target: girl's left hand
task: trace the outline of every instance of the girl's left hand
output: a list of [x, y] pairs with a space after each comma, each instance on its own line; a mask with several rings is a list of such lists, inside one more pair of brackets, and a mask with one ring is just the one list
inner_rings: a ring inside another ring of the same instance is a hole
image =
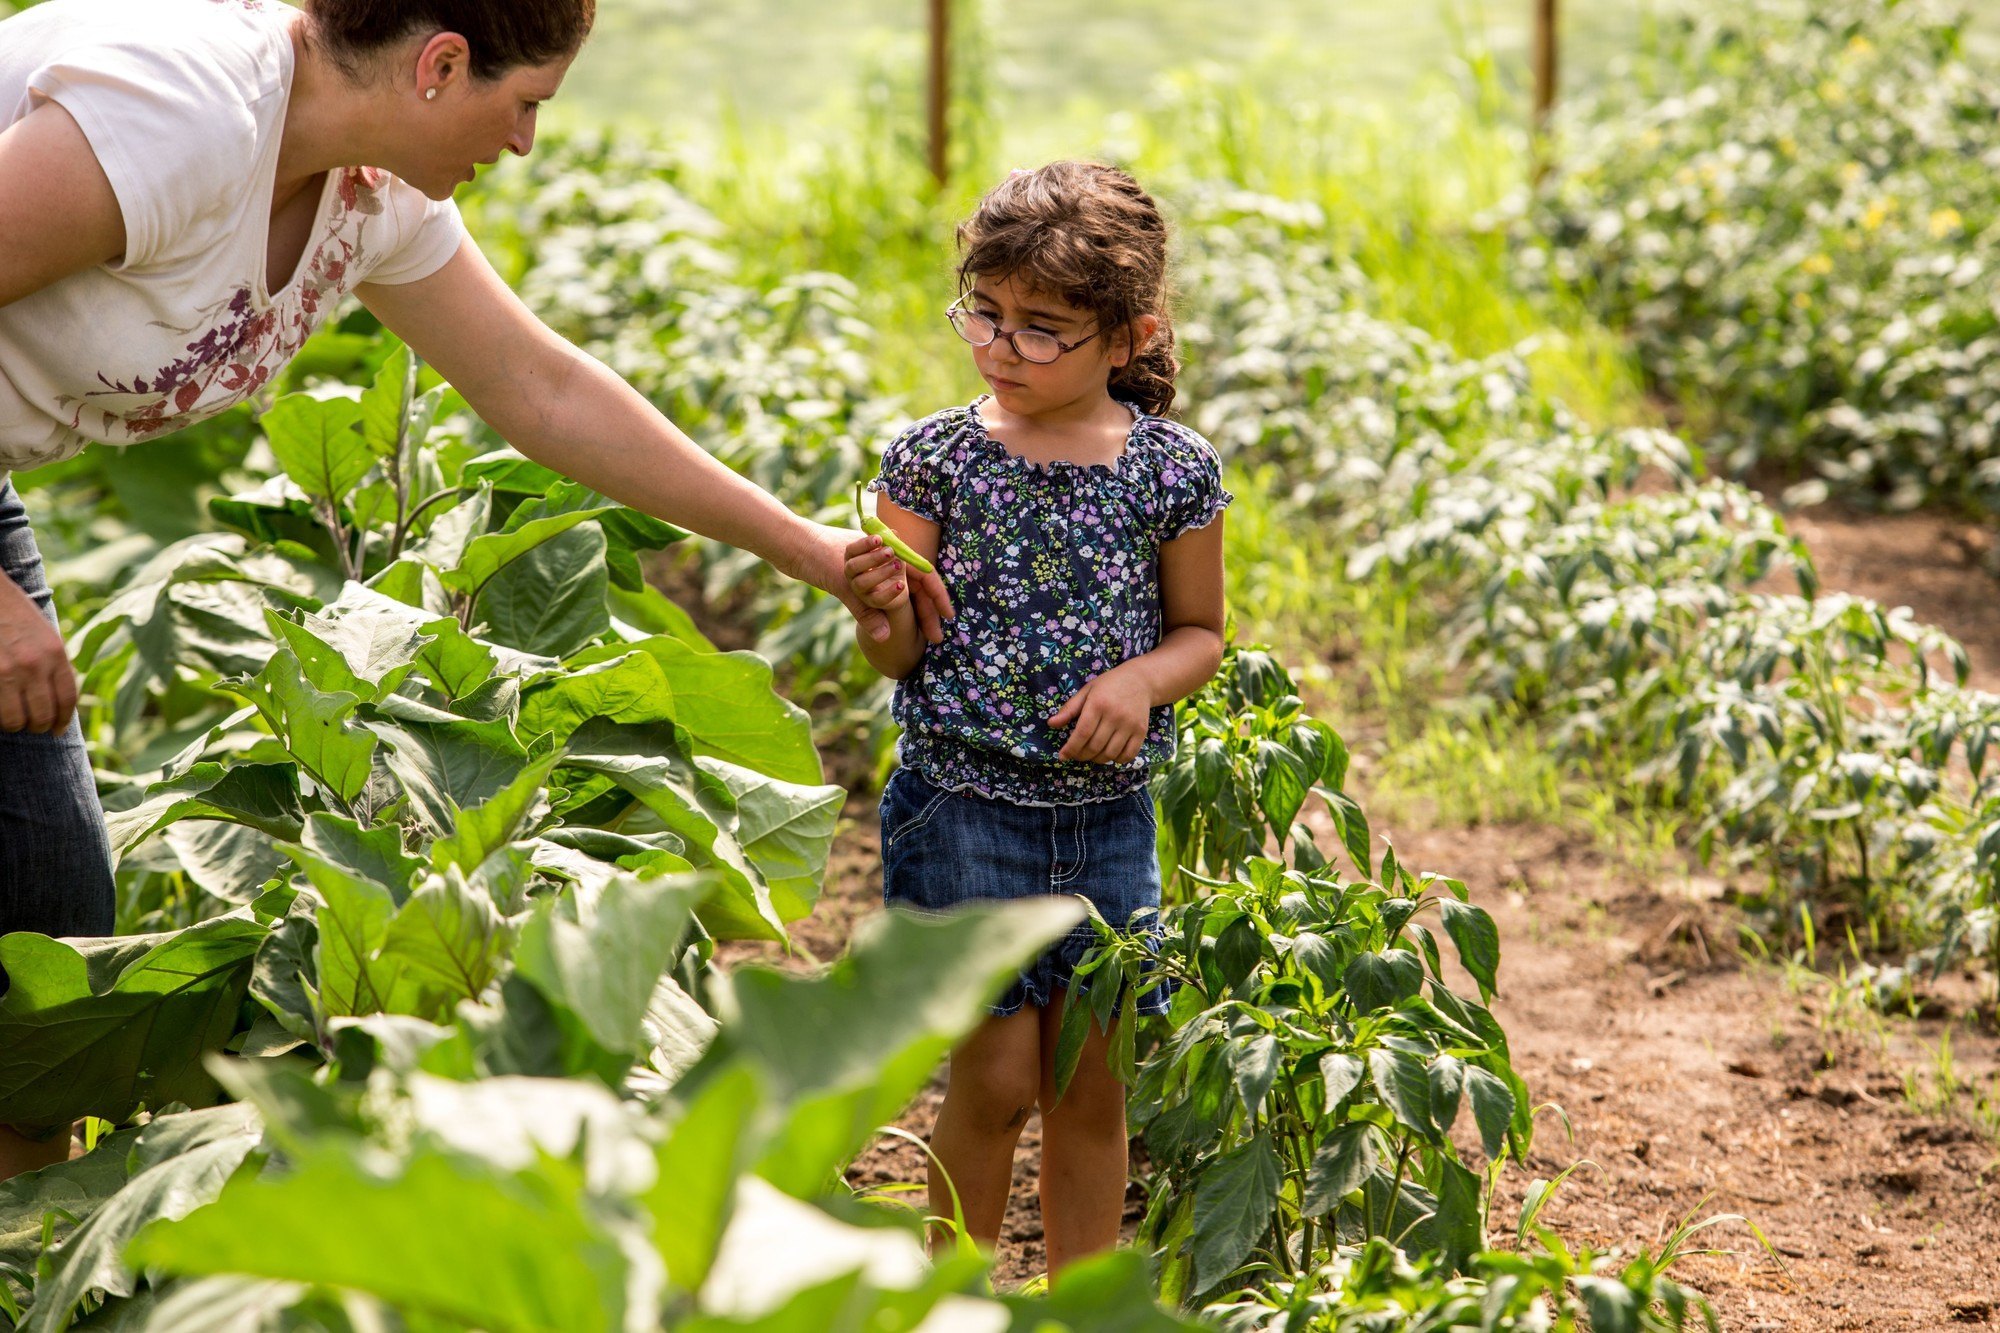
[[1074, 723], [1074, 731], [1059, 753], [1065, 759], [1111, 764], [1127, 764], [1139, 755], [1149, 727], [1151, 701], [1148, 689], [1138, 677], [1115, 668], [1092, 679], [1048, 718], [1048, 725], [1057, 728]]

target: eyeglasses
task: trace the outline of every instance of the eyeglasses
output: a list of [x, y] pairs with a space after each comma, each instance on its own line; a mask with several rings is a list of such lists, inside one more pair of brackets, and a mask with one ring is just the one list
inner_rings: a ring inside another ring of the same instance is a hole
[[1097, 337], [1101, 329], [1071, 343], [1062, 343], [1053, 333], [1032, 329], [1005, 331], [989, 316], [963, 307], [963, 297], [944, 312], [962, 340], [975, 347], [988, 347], [997, 340], [1006, 340], [1021, 360], [1036, 364], [1048, 364]]

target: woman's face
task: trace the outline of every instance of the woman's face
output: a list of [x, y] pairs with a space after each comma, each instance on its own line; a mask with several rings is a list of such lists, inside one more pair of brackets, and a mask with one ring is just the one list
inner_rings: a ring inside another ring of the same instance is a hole
[[[538, 106], [556, 94], [574, 56], [535, 66], [518, 66], [491, 80], [471, 77], [464, 59], [431, 60], [434, 53], [428, 46], [418, 63], [418, 106], [403, 122], [410, 127], [401, 164], [380, 163], [434, 200], [448, 199], [457, 187], [474, 179], [477, 165], [495, 163], [504, 151], [526, 156], [534, 145]], [[430, 87], [438, 90], [432, 99], [422, 95]]]

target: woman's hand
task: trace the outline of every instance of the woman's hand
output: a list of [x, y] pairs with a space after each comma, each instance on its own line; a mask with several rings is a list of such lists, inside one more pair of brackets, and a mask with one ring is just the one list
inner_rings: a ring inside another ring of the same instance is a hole
[[32, 600], [4, 575], [0, 573], [0, 732], [58, 733], [67, 729], [76, 706], [79, 687], [62, 639]]
[[1047, 719], [1049, 727], [1058, 728], [1074, 723], [1072, 734], [1059, 753], [1065, 759], [1108, 764], [1127, 764], [1139, 755], [1148, 730], [1153, 690], [1139, 673], [1115, 667], [1088, 682]]

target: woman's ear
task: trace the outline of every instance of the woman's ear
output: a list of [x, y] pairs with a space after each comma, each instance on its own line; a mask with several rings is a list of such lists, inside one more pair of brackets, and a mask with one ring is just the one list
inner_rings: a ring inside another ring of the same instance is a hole
[[423, 44], [418, 53], [416, 76], [418, 91], [428, 99], [436, 97], [436, 90], [447, 88], [456, 77], [469, 76], [469, 44], [460, 33], [445, 31], [436, 34]]
[[1146, 314], [1136, 318], [1118, 332], [1112, 340], [1111, 356], [1113, 366], [1122, 369], [1144, 351], [1158, 333], [1161, 321], [1157, 315]]

